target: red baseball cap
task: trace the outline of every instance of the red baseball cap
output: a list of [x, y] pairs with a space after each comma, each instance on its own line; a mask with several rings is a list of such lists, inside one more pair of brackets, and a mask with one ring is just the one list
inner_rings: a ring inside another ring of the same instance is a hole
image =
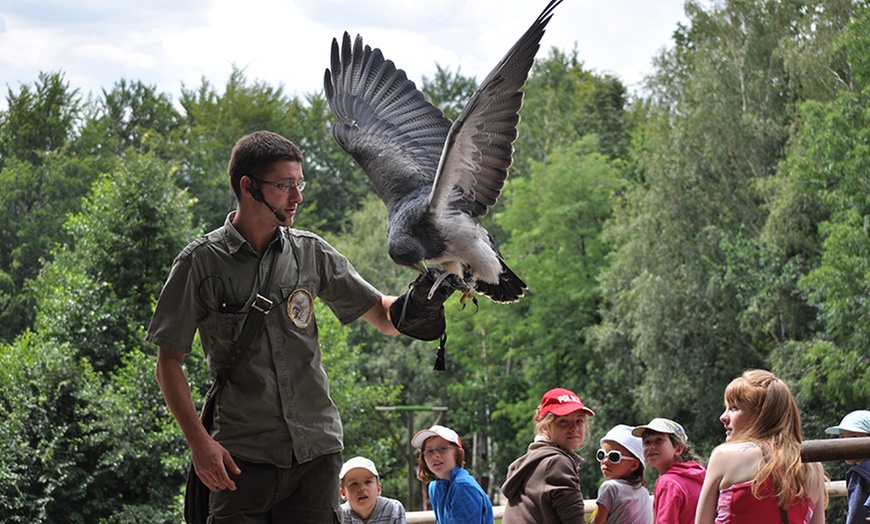
[[574, 412], [580, 410], [590, 416], [594, 416], [594, 412], [583, 404], [581, 400], [576, 394], [569, 390], [562, 388], [554, 388], [544, 394], [539, 409], [539, 415], [542, 416], [548, 413], [552, 413], [557, 416], [564, 416]]

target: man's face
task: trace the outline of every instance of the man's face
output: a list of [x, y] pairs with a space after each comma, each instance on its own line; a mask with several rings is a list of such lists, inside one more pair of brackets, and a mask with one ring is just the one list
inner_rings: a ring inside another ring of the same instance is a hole
[[[291, 226], [299, 204], [304, 200], [300, 187], [304, 180], [301, 163], [286, 161], [279, 161], [274, 164], [272, 170], [257, 178], [252, 178], [252, 186], [260, 190], [267, 205], [262, 205], [259, 214], [272, 223], [282, 226]], [[285, 220], [280, 221], [268, 206], [272, 207], [285, 216]]]

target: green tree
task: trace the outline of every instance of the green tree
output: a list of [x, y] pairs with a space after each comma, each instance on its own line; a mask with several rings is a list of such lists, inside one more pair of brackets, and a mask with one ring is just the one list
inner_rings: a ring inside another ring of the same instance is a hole
[[[621, 189], [620, 164], [597, 152], [598, 138], [590, 134], [584, 140], [550, 151], [545, 163], [532, 163], [529, 177], [513, 180], [505, 192], [510, 204], [494, 218], [509, 237], [502, 250], [510, 255], [506, 262], [529, 284], [529, 295], [516, 304], [502, 307], [486, 303], [487, 311], [476, 315], [476, 328], [472, 333], [486, 348], [485, 356], [493, 362], [487, 373], [493, 390], [490, 406], [503, 432], [495, 436], [500, 445], [496, 450], [497, 460], [504, 466], [497, 473], [502, 476], [511, 458], [523, 453], [531, 438], [531, 418], [543, 392], [554, 387], [567, 387], [595, 406], [599, 380], [586, 331], [599, 321], [600, 290], [597, 278], [607, 263], [609, 248], [602, 240], [604, 222], [611, 216], [613, 196]], [[473, 360], [466, 365], [469, 371], [483, 368], [484, 362]], [[623, 363], [626, 374], [632, 368], [628, 363]]]
[[241, 136], [260, 129], [267, 129], [283, 135], [287, 132], [287, 122], [291, 113], [297, 109], [294, 103], [285, 99], [280, 88], [273, 88], [262, 82], [248, 83], [243, 71], [234, 67], [221, 95], [206, 78], [195, 88], [182, 88], [180, 103], [184, 110], [187, 132], [183, 139], [185, 149], [182, 153], [183, 161], [177, 173], [178, 183], [182, 188], [188, 189], [195, 198], [194, 215], [196, 220], [205, 224], [207, 229], [213, 229], [223, 224], [227, 213], [234, 208], [235, 202], [227, 177], [226, 170], [233, 145]]
[[546, 161], [546, 155], [560, 147], [569, 146], [589, 135], [596, 135], [598, 152], [613, 158], [622, 158], [626, 155], [629, 138], [628, 125], [625, 116], [627, 97], [626, 89], [619, 80], [609, 76], [598, 76], [584, 69], [577, 50], [567, 53], [553, 48], [549, 55], [536, 61], [529, 79], [523, 89], [525, 97], [519, 136], [515, 145], [518, 153], [515, 171], [520, 174], [528, 173], [528, 161]]
[[[173, 149], [178, 147], [176, 135], [182, 130], [182, 115], [176, 110], [169, 95], [156, 92], [156, 87], [146, 85], [141, 82], [121, 79], [109, 90], [104, 90], [101, 98], [89, 106], [89, 113], [76, 141], [74, 149], [77, 156], [113, 161], [129, 148], [139, 152], [153, 151], [166, 160], [176, 153]], [[101, 168], [108, 169], [107, 164], [100, 164]]]
[[[676, 47], [658, 56], [654, 74], [648, 79], [649, 103], [639, 107], [645, 119], [635, 134], [632, 150], [636, 181], [620, 201], [606, 233], [615, 249], [612, 264], [601, 277], [605, 305], [599, 344], [633, 356], [647, 368], [634, 393], [643, 417], [667, 416], [684, 422], [696, 443], [719, 442], [722, 436], [716, 418], [725, 384], [747, 367], [769, 367], [768, 357], [776, 344], [771, 331], [787, 331], [790, 336], [805, 336], [806, 323], [782, 324], [783, 319], [807, 321], [805, 315], [777, 316], [790, 305], [787, 284], [778, 293], [770, 290], [783, 284], [775, 271], [767, 280], [758, 275], [783, 268], [782, 262], [765, 253], [757, 241], [766, 219], [765, 203], [755, 189], [774, 174], [782, 157], [797, 96], [783, 57], [782, 42], [791, 37], [803, 11], [797, 3], [752, 1], [720, 3], [706, 11], [693, 1], [685, 5], [690, 24], [675, 33]], [[764, 315], [746, 315], [763, 292], [767, 293]]]
[[298, 143], [305, 153], [304, 175], [310, 182], [305, 191], [304, 212], [299, 223], [307, 229], [327, 234], [346, 232], [352, 225], [351, 218], [354, 212], [360, 209], [367, 196], [374, 194], [372, 187], [364, 173], [334, 139], [331, 130], [334, 117], [322, 93], [307, 96], [306, 103], [292, 119], [292, 129], [287, 136]]
[[61, 226], [67, 212], [75, 211], [93, 178], [86, 161], [74, 158], [70, 153], [70, 142], [82, 113], [78, 91], [70, 89], [60, 73], [41, 73], [36, 83], [22, 85], [18, 94], [10, 90], [7, 96], [8, 109], [0, 113], [0, 340], [10, 341], [34, 322], [34, 300], [28, 289], [28, 282], [35, 278], [54, 243], [63, 240]]
[[72, 348], [29, 332], [17, 338], [14, 345], [0, 347], [0, 433], [0, 447], [4, 460], [0, 467], [0, 521], [25, 523], [96, 522], [96, 518], [86, 519], [87, 511], [80, 511], [80, 506], [88, 504], [87, 496], [95, 465], [90, 454], [90, 424], [99, 416], [93, 409], [93, 401], [100, 394], [99, 379], [86, 362], [76, 356]]
[[457, 118], [477, 88], [477, 83], [474, 78], [462, 76], [460, 70], [454, 73], [436, 64], [436, 73], [431, 79], [425, 76], [422, 77], [422, 85], [420, 89], [428, 101], [437, 107], [452, 121]]
[[[144, 331], [163, 280], [176, 253], [199, 232], [191, 226], [190, 198], [175, 186], [172, 168], [155, 157], [127, 150], [116, 171], [100, 177], [78, 213], [69, 217], [65, 227], [72, 241], [57, 248], [33, 285], [38, 309], [36, 328], [39, 334], [20, 338], [5, 357], [22, 360], [3, 380], [18, 395], [4, 404], [9, 415], [8, 430], [21, 432], [23, 437], [11, 440], [17, 454], [32, 452], [40, 460], [27, 462], [30, 474], [23, 476], [14, 469], [3, 474], [20, 480], [18, 501], [36, 497], [35, 514], [23, 514], [26, 522], [139, 522], [141, 518], [160, 523], [175, 520], [179, 487], [184, 478], [183, 438], [167, 412], [153, 376], [154, 354], [144, 352]], [[29, 378], [44, 373], [46, 380]], [[20, 509], [10, 509], [12, 515], [21, 515]]]
[[40, 72], [38, 80], [32, 85], [24, 83], [18, 93], [13, 93], [10, 87], [6, 97], [8, 108], [0, 117], [0, 169], [9, 158], [16, 158], [35, 166], [41, 165], [45, 155], [62, 147], [71, 139], [80, 117], [81, 102], [78, 90], [70, 88], [61, 72], [50, 73]]
[[371, 190], [363, 173], [331, 137], [331, 113], [322, 94], [311, 95], [305, 100], [285, 97], [281, 87], [275, 88], [261, 82], [248, 82], [242, 70], [234, 69], [221, 94], [206, 79], [195, 89], [182, 89], [181, 104], [184, 109], [188, 129], [183, 141], [184, 149], [179, 155], [184, 159], [178, 172], [179, 184], [190, 191], [197, 199], [194, 209], [196, 218], [212, 229], [222, 224], [227, 214], [236, 204], [227, 179], [226, 169], [234, 143], [245, 134], [264, 129], [278, 133], [294, 141], [305, 153], [305, 176], [309, 183], [304, 196], [305, 224], [308, 229], [323, 232], [339, 232], [348, 227], [348, 214], [357, 208], [362, 197]]
[[73, 241], [54, 250], [54, 261], [46, 265], [33, 289], [39, 301], [36, 328], [42, 335], [70, 343], [81, 355], [89, 358], [96, 369], [106, 371], [116, 368], [127, 351], [142, 346], [141, 328], [149, 321], [154, 299], [158, 294], [173, 257], [198, 232], [191, 226], [189, 212], [190, 198], [173, 184], [173, 168], [151, 155], [140, 155], [131, 151], [123, 157], [116, 171], [103, 175], [85, 200], [81, 212], [71, 216], [64, 227]]
[[360, 455], [371, 458], [377, 465], [384, 487], [384, 495], [393, 498], [405, 498], [404, 482], [406, 467], [396, 452], [387, 430], [380, 421], [375, 409], [378, 406], [389, 406], [398, 404], [402, 385], [382, 378], [366, 377], [362, 374], [362, 362], [367, 356], [358, 348], [352, 347], [348, 342], [350, 330], [343, 328], [326, 306], [318, 301], [315, 305], [324, 366], [330, 378], [330, 394], [339, 409], [343, 423], [345, 448], [344, 455], [345, 459]]
[[[867, 386], [870, 361], [866, 349], [870, 341], [870, 313], [865, 298], [870, 291], [870, 236], [868, 230], [870, 211], [870, 186], [866, 174], [870, 165], [867, 142], [870, 135], [870, 88], [857, 93], [843, 91], [837, 100], [828, 103], [808, 102], [802, 106], [800, 122], [790, 144], [787, 157], [774, 184], [776, 223], [770, 225], [768, 232], [772, 240], [788, 239], [775, 245], [790, 247], [782, 253], [790, 259], [810, 259], [813, 263], [795, 279], [808, 304], [817, 313], [814, 333], [811, 340], [790, 344], [783, 349], [779, 360], [801, 386], [801, 400], [807, 405], [817, 407], [821, 420], [811, 415], [812, 427], [824, 427], [830, 412], [845, 412], [870, 402], [870, 390]], [[806, 234], [806, 239], [798, 243], [795, 233]]]

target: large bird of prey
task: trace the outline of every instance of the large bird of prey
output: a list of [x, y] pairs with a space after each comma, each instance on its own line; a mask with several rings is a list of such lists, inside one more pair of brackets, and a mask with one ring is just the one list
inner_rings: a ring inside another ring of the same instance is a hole
[[563, 0], [551, 0], [541, 14], [482, 82], [456, 120], [451, 123], [438, 108], [426, 101], [413, 82], [377, 49], [371, 49], [358, 35], [353, 44], [348, 33], [344, 33], [341, 48], [335, 38], [332, 43], [331, 68], [326, 70], [324, 82], [326, 97], [336, 119], [332, 132], [338, 143], [364, 170], [386, 207], [388, 218], [388, 253], [394, 262], [426, 272], [426, 263], [441, 265], [445, 272], [458, 275], [467, 286], [466, 299], [476, 291], [498, 302], [514, 302], [524, 295], [526, 285], [505, 263], [489, 233], [478, 221], [497, 201], [505, 184], [512, 161], [523, 94], [520, 90], [526, 81], [546, 27], [555, 8]]

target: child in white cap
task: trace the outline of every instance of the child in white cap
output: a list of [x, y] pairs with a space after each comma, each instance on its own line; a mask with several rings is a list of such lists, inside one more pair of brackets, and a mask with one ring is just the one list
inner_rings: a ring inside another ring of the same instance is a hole
[[643, 450], [641, 439], [632, 435], [633, 427], [621, 424], [612, 428], [600, 441], [601, 449], [597, 450], [596, 457], [601, 465], [601, 471], [607, 480], [599, 487], [596, 505], [590, 524], [653, 524], [653, 502], [645, 486]]
[[457, 433], [451, 429], [440, 425], [433, 425], [428, 429], [419, 431], [411, 440], [412, 445], [421, 451], [418, 463], [418, 479], [428, 484], [428, 492], [433, 511], [439, 524], [492, 524], [494, 519], [491, 501], [475, 479], [464, 468], [465, 451]]
[[[866, 524], [870, 517], [870, 509], [865, 505], [865, 501], [870, 502], [870, 460], [865, 459], [845, 461], [853, 466], [846, 474], [848, 508], [847, 513], [846, 524]], [[824, 431], [828, 434], [837, 435], [841, 438], [870, 437], [870, 411], [864, 410], [857, 410], [846, 415], [838, 426], [829, 427]]]
[[345, 501], [340, 507], [342, 515], [342, 524], [406, 524], [405, 507], [397, 500], [381, 496], [381, 485], [378, 472], [373, 461], [364, 457], [357, 456], [346, 461], [341, 468], [339, 476], [339, 489], [341, 498]]
[[647, 465], [657, 470], [660, 474], [655, 486], [654, 495], [654, 515], [656, 524], [693, 524], [700, 494], [706, 474], [706, 470], [691, 453], [686, 432], [680, 424], [672, 420], [663, 418], [654, 418], [649, 424], [635, 427], [632, 434], [642, 439], [644, 457]]

